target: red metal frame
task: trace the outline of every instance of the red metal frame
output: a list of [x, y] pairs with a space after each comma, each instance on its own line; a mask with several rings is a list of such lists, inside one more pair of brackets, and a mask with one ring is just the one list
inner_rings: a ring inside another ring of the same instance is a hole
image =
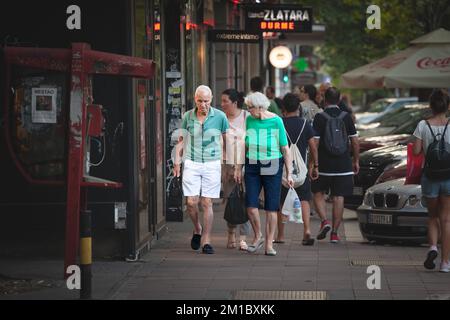
[[[86, 208], [87, 187], [120, 188], [123, 184], [107, 180], [93, 181], [87, 174], [85, 166], [85, 140], [87, 136], [86, 120], [90, 94], [93, 90], [90, 86], [89, 77], [95, 74], [99, 74], [145, 78], [153, 78], [154, 70], [154, 64], [151, 60], [91, 50], [89, 45], [85, 43], [73, 43], [71, 49], [26, 48], [16, 47], [9, 47], [5, 48], [7, 87], [9, 87], [11, 73], [10, 65], [17, 65], [47, 70], [52, 70], [70, 73], [71, 84], [68, 133], [67, 181], [66, 228], [65, 255], [65, 266], [64, 273], [66, 277], [67, 265], [75, 265], [79, 247], [79, 219], [80, 209]], [[30, 184], [42, 184], [59, 186], [65, 183], [61, 181], [45, 181], [33, 179], [26, 171], [17, 157], [11, 143], [9, 120], [9, 92], [5, 96], [5, 125], [7, 145], [11, 155], [19, 171]]]

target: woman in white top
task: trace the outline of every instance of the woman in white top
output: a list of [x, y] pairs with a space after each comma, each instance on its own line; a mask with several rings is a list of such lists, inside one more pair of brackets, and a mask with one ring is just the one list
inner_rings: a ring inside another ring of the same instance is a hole
[[[222, 93], [221, 102], [222, 109], [225, 113], [229, 122], [230, 127], [227, 131], [226, 138], [226, 146], [225, 163], [222, 170], [223, 194], [224, 198], [228, 198], [230, 193], [236, 185], [234, 178], [234, 169], [236, 164], [241, 164], [245, 163], [244, 155], [245, 141], [244, 142], [246, 118], [249, 113], [241, 108], [244, 102], [244, 94], [239, 92], [235, 89], [227, 89]], [[246, 223], [239, 225], [240, 229], [240, 240], [239, 249], [244, 251], [248, 249], [246, 238], [250, 231], [250, 223], [248, 220]], [[228, 237], [227, 248], [237, 248], [236, 239], [236, 233], [237, 225], [228, 224]]]
[[[424, 265], [426, 269], [434, 269], [435, 265], [434, 261], [438, 255], [437, 244], [440, 232], [442, 245], [441, 252], [441, 272], [450, 272], [450, 266], [449, 258], [450, 250], [450, 176], [448, 175], [450, 169], [445, 169], [439, 174], [439, 178], [433, 177], [430, 178], [430, 171], [426, 162], [426, 166], [421, 181], [422, 193], [426, 200], [429, 215], [428, 230], [428, 236], [430, 247]], [[450, 150], [450, 128], [447, 114], [450, 104], [450, 99], [447, 93], [441, 90], [434, 90], [430, 97], [430, 105], [433, 115], [430, 119], [421, 121], [418, 125], [414, 133], [416, 139], [414, 143], [414, 154], [418, 155], [423, 152], [426, 156], [429, 147], [433, 142], [435, 138], [438, 140], [444, 139], [444, 143], [447, 144], [446, 150]]]

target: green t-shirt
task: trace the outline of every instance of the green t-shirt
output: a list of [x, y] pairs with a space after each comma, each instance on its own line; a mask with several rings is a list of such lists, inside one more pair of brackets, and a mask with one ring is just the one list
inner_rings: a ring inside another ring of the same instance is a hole
[[268, 107], [268, 111], [272, 112], [276, 114], [281, 117], [281, 111], [277, 104], [274, 100], [269, 100], [270, 102], [270, 106]]
[[282, 157], [282, 154], [280, 148], [288, 145], [288, 142], [284, 125], [282, 119], [277, 116], [267, 119], [257, 119], [250, 116], [246, 118], [246, 132], [245, 143], [247, 148], [246, 157], [253, 160], [267, 160], [278, 159]]
[[186, 130], [187, 139], [187, 143], [185, 144], [186, 158], [196, 162], [207, 162], [221, 159], [222, 153], [221, 136], [230, 127], [227, 119], [225, 113], [211, 106], [207, 117], [202, 125], [198, 120], [195, 113], [196, 109], [192, 109], [186, 112], [183, 118], [182, 125], [182, 129]]

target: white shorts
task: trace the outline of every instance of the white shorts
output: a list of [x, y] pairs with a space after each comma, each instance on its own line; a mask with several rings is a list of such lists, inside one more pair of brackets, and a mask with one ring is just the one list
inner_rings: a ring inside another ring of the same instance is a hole
[[196, 162], [186, 159], [184, 165], [182, 183], [184, 196], [200, 196], [208, 198], [220, 198], [221, 182], [221, 160], [212, 161], [203, 163]]

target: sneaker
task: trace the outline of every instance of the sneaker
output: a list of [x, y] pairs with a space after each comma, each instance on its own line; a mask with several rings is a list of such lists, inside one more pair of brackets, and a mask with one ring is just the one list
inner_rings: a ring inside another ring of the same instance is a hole
[[205, 244], [202, 249], [202, 253], [207, 254], [214, 254], [215, 252], [213, 248], [210, 244]]
[[424, 267], [427, 269], [431, 270], [435, 269], [435, 264], [434, 260], [437, 258], [438, 254], [439, 253], [435, 250], [432, 250], [428, 251], [426, 259], [424, 263]]
[[442, 262], [441, 264], [439, 272], [448, 273], [450, 272], [450, 261], [446, 262], [448, 263]]
[[332, 243], [337, 243], [341, 240], [340, 239], [337, 233], [332, 232], [331, 234], [330, 241]]
[[331, 225], [329, 221], [330, 220], [325, 220], [321, 222], [321, 226], [318, 234], [316, 238], [319, 240], [321, 240], [325, 238], [327, 234], [331, 229]]

